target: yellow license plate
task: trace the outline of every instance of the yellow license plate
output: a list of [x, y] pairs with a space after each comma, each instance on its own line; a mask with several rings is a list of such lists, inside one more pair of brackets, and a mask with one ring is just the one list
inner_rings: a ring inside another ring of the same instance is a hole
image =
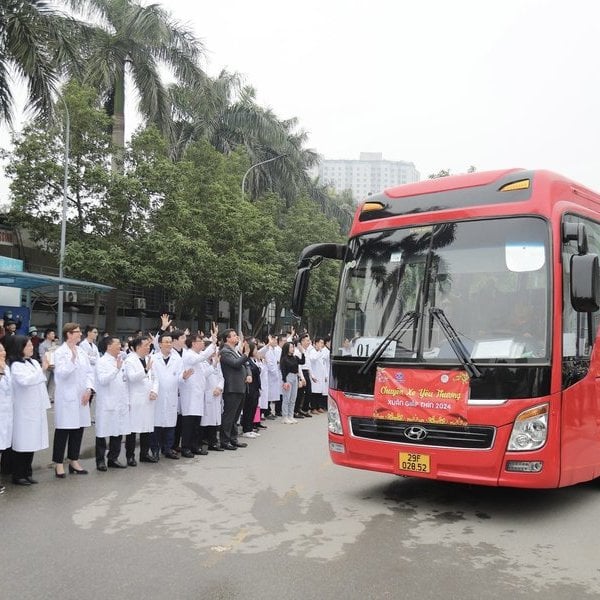
[[418, 473], [430, 473], [430, 456], [425, 454], [415, 453], [399, 452], [399, 466], [400, 470]]

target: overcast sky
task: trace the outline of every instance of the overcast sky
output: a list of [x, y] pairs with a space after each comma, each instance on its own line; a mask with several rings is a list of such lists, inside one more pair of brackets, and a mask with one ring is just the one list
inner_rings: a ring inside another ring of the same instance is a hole
[[[515, 167], [553, 169], [600, 192], [600, 3], [595, 0], [505, 0], [494, 2], [479, 0], [306, 0], [292, 3], [279, 0], [229, 0], [225, 2], [193, 2], [189, 0], [165, 0], [161, 2], [178, 21], [191, 27], [207, 48], [204, 68], [214, 76], [223, 68], [243, 74], [246, 82], [256, 87], [259, 102], [272, 108], [280, 118], [298, 117], [301, 127], [309, 133], [309, 145], [326, 158], [358, 158], [360, 151], [382, 152], [386, 159], [413, 161], [423, 177], [442, 168], [462, 173], [472, 164], [479, 170]], [[136, 119], [129, 118], [130, 130]]]
[[462, 173], [472, 164], [481, 170], [509, 167], [544, 168], [555, 170], [600, 191], [600, 4], [595, 0], [504, 0], [496, 2], [477, 0], [318, 0], [291, 3], [278, 0], [234, 0], [198, 3], [187, 0], [165, 0], [161, 3], [179, 20], [193, 28], [208, 50], [206, 69], [213, 75], [223, 68], [242, 73], [257, 90], [260, 103], [270, 106], [282, 119], [295, 116], [310, 135], [310, 145], [326, 158], [358, 158], [360, 151], [381, 151], [386, 159], [413, 161], [423, 177], [444, 167]]

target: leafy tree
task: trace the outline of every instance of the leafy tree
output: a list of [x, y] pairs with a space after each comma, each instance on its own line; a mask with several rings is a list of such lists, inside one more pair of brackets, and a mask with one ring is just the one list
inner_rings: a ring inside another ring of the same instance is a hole
[[[32, 239], [48, 251], [58, 253], [62, 212], [64, 165], [64, 134], [62, 126], [55, 122], [39, 118], [23, 129], [23, 133], [14, 140], [14, 150], [6, 172], [13, 180], [11, 184], [12, 202], [12, 218], [18, 224], [27, 228]], [[67, 191], [68, 211], [68, 238], [73, 239], [94, 230], [98, 207], [105, 199], [110, 181], [107, 169], [110, 154], [109, 119], [95, 104], [95, 93], [88, 88], [83, 88], [73, 83], [64, 90], [64, 97], [69, 110], [71, 125], [70, 131], [69, 182]]]
[[204, 79], [200, 88], [192, 89], [182, 86], [172, 86], [171, 91], [175, 121], [173, 132], [173, 155], [179, 158], [191, 142], [201, 139], [207, 139], [214, 148], [225, 154], [243, 148], [248, 158], [247, 167], [272, 159], [277, 159], [252, 169], [247, 178], [246, 189], [249, 196], [254, 199], [268, 191], [274, 191], [291, 204], [298, 195], [311, 186], [308, 170], [317, 163], [317, 153], [304, 147], [307, 137], [305, 133], [297, 130], [297, 119], [281, 120], [270, 110], [259, 106], [256, 102], [254, 89], [249, 86], [243, 86], [239, 76], [223, 71], [216, 79]]
[[[127, 173], [114, 175], [110, 173], [110, 136], [108, 132], [110, 121], [103, 109], [96, 106], [96, 93], [73, 82], [65, 90], [64, 94], [71, 118], [67, 227], [65, 269], [71, 276], [100, 281], [116, 287], [123, 287], [125, 283], [145, 283], [148, 279], [160, 277], [147, 264], [137, 250], [138, 236], [145, 230], [152, 199], [145, 177], [150, 162], [149, 156], [133, 148], [126, 156]], [[41, 119], [27, 127], [17, 140], [7, 171], [13, 179], [11, 186], [12, 199], [11, 218], [15, 224], [25, 227], [34, 241], [43, 249], [58, 255], [63, 195], [63, 132], [58, 126]], [[153, 144], [162, 138], [156, 133]], [[172, 167], [172, 163], [166, 158], [165, 163]], [[163, 168], [163, 182], [167, 179]]]
[[76, 10], [92, 16], [96, 25], [94, 35], [82, 49], [86, 60], [85, 80], [102, 93], [109, 116], [113, 116], [113, 146], [117, 152], [117, 160], [112, 164], [115, 169], [121, 162], [118, 149], [124, 149], [126, 75], [130, 74], [139, 98], [139, 109], [144, 116], [165, 132], [169, 129], [171, 121], [170, 103], [166, 87], [162, 81], [159, 69], [161, 64], [167, 65], [178, 80], [194, 86], [205, 77], [198, 65], [202, 47], [191, 31], [175, 21], [157, 4], [144, 6], [133, 0], [88, 0], [84, 3], [75, 0], [71, 0], [71, 6]]
[[79, 54], [76, 39], [82, 40], [86, 30], [83, 25], [59, 11], [48, 0], [3, 0], [0, 4], [0, 119], [10, 124], [12, 120], [14, 100], [11, 88], [11, 73], [17, 74], [17, 78], [26, 81], [28, 92], [28, 106], [36, 114], [48, 115], [52, 112], [53, 100], [61, 70], [67, 63], [74, 67], [80, 65]]
[[[300, 253], [307, 245], [320, 242], [343, 242], [338, 223], [322, 213], [319, 206], [311, 199], [305, 197], [299, 199], [293, 206], [280, 212], [280, 223], [278, 240], [278, 260], [281, 267], [281, 275], [277, 292], [273, 297], [276, 303], [276, 315], [280, 314], [281, 308], [289, 306], [292, 286]], [[304, 317], [311, 331], [318, 329], [324, 332], [331, 326], [330, 320], [333, 313], [337, 283], [337, 266], [324, 264], [311, 274], [311, 282], [307, 297]]]
[[[245, 158], [239, 152], [226, 156], [218, 152], [206, 141], [200, 141], [190, 147], [184, 160], [177, 164], [182, 189], [181, 200], [193, 216], [194, 221], [188, 220], [189, 227], [194, 227], [193, 237], [207, 243], [208, 249], [203, 252], [203, 259], [195, 262], [204, 266], [202, 272], [197, 274], [196, 283], [200, 282], [200, 286], [205, 296], [226, 299], [235, 305], [242, 290], [247, 303], [264, 303], [276, 285], [278, 268], [271, 260], [274, 246], [271, 238], [275, 232], [272, 216], [260, 212], [253, 203], [241, 198], [240, 181]], [[202, 227], [204, 232], [198, 231], [197, 227]]]

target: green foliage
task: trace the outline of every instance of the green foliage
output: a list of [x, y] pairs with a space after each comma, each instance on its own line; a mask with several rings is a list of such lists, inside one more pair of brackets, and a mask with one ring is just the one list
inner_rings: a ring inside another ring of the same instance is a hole
[[[235, 303], [242, 292], [245, 306], [261, 307], [274, 300], [287, 306], [298, 255], [307, 243], [338, 240], [349, 225], [352, 209], [343, 198], [332, 197], [309, 179], [308, 172], [318, 159], [315, 152], [305, 147], [307, 137], [294, 118], [283, 120], [257, 103], [253, 88], [242, 85], [239, 76], [224, 73], [212, 80], [197, 67], [203, 48], [189, 30], [177, 23], [160, 6], [131, 0], [67, 0], [75, 13], [89, 20], [87, 24], [54, 12], [45, 0], [24, 3], [10, 0], [0, 10], [0, 88], [0, 118], [9, 119], [12, 99], [4, 76], [7, 64], [30, 80], [30, 98], [35, 108], [49, 115], [58, 69], [76, 78], [65, 87], [56, 111], [59, 119], [39, 118], [28, 125], [14, 142], [7, 173], [12, 180], [11, 218], [43, 249], [58, 255], [64, 192], [67, 200], [67, 241], [65, 268], [69, 275], [122, 287], [127, 284], [166, 288], [179, 305], [192, 307], [203, 297], [217, 297]], [[306, 311], [316, 316], [330, 313], [335, 292], [336, 269], [325, 265], [314, 275]], [[150, 125], [137, 132], [127, 148], [124, 143], [125, 71], [129, 72], [139, 97], [139, 109]], [[39, 28], [35, 31], [1, 29], [8, 19], [6, 10], [30, 11], [28, 24]], [[158, 70], [160, 64], [169, 66], [178, 84], [168, 93]], [[70, 118], [68, 185], [64, 186], [65, 123]], [[21, 59], [31, 66], [38, 60], [38, 71], [28, 71], [18, 63]], [[245, 190], [240, 187], [247, 174]]]
[[[0, 4], [0, 121], [12, 122], [13, 102], [12, 86], [21, 79], [27, 84], [28, 107], [36, 114], [51, 115], [53, 108], [52, 95], [56, 90], [60, 72], [67, 64], [75, 71], [80, 65], [80, 54], [77, 42], [82, 40], [85, 29], [81, 24], [61, 13], [48, 0], [3, 0]], [[16, 82], [12, 77], [13, 73], [17, 75]]]

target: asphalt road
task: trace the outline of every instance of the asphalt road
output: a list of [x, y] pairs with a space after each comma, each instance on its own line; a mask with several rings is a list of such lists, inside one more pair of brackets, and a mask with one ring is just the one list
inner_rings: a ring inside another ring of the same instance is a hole
[[269, 421], [269, 429], [245, 449], [189, 459], [140, 465], [123, 471], [96, 472], [91, 453], [92, 431], [86, 435], [89, 475], [55, 479], [43, 453], [36, 457], [38, 485], [23, 489], [6, 482], [7, 490], [0, 498], [0, 596], [1, 600], [158, 598], [215, 600], [376, 599], [520, 599], [571, 600], [600, 597], [600, 563], [598, 555], [600, 485], [592, 484], [552, 491], [529, 491], [474, 487], [395, 477], [333, 466], [327, 454], [326, 419], [324, 415], [291, 426]]

